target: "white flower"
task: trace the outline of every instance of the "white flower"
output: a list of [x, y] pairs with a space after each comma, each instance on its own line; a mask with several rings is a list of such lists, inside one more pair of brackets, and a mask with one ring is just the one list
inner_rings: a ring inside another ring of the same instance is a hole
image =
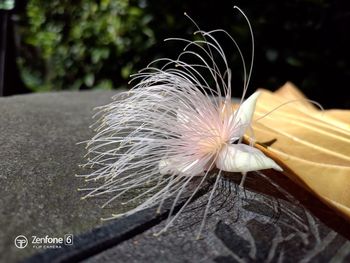
[[[259, 93], [257, 91], [243, 103], [235, 113], [229, 109], [231, 107], [231, 101], [225, 101], [224, 107], [216, 108], [214, 104], [212, 110], [209, 106], [202, 110], [200, 114], [193, 114], [182, 109], [177, 115], [176, 129], [182, 141], [186, 141], [186, 145], [182, 146], [190, 145], [193, 158], [185, 158], [181, 159], [182, 155], [174, 156], [170, 158], [162, 158], [159, 164], [159, 169], [161, 174], [175, 173], [176, 174], [188, 175], [195, 174], [200, 175], [210, 168], [215, 167], [209, 163], [215, 160], [215, 166], [221, 170], [229, 172], [246, 172], [272, 168], [281, 171], [282, 169], [271, 159], [267, 157], [259, 150], [245, 144], [239, 143], [231, 143], [239, 140], [243, 135], [252, 122], [252, 118]], [[212, 117], [204, 118], [205, 124], [201, 123], [200, 116], [210, 116], [212, 113]], [[180, 148], [178, 151], [182, 152]], [[187, 152], [188, 150], [182, 149]]]
[[[129, 215], [146, 208], [158, 205], [158, 212], [166, 199], [173, 198], [173, 205], [169, 214], [169, 220], [165, 230], [183, 210], [207, 179], [209, 171], [216, 167], [219, 171], [205, 211], [200, 232], [203, 227], [213, 193], [221, 176], [221, 171], [245, 173], [251, 171], [270, 168], [282, 170], [277, 164], [257, 149], [240, 143], [241, 139], [247, 128], [251, 126], [255, 105], [259, 94], [255, 93], [245, 101], [243, 101], [249, 82], [254, 54], [254, 44], [252, 51], [252, 59], [248, 75], [244, 58], [235, 40], [223, 30], [216, 30], [209, 32], [199, 31], [195, 33], [202, 36], [201, 40], [191, 41], [183, 39], [175, 39], [185, 42], [184, 51], [175, 59], [159, 59], [134, 76], [133, 80], [139, 81], [130, 91], [118, 94], [113, 102], [100, 108], [102, 116], [98, 122], [97, 134], [88, 142], [88, 150], [89, 160], [86, 166], [94, 168], [92, 174], [82, 175], [86, 180], [101, 181], [101, 185], [95, 188], [81, 189], [90, 191], [85, 197], [91, 197], [105, 194], [112, 195], [106, 205], [134, 189], [144, 189], [127, 202], [144, 199], [136, 208], [125, 213], [112, 216]], [[242, 59], [244, 75], [242, 103], [236, 111], [233, 110], [231, 98], [231, 72], [224, 52], [215, 37], [216, 33], [224, 35], [232, 40]], [[199, 183], [178, 213], [173, 218], [171, 215], [178, 201], [194, 177], [200, 177]], [[154, 63], [163, 62], [163, 67], [155, 68]], [[192, 63], [186, 62], [186, 58], [192, 58]], [[213, 57], [218, 57], [220, 61], [215, 61]]]

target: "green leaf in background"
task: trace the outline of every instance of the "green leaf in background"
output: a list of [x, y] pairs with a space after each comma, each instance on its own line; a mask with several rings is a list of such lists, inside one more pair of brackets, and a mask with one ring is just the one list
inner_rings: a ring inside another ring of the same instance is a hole
[[149, 25], [153, 17], [138, 6], [138, 1], [126, 0], [103, 0], [98, 2], [91, 0], [78, 1], [58, 0], [49, 1], [43, 0], [29, 0], [26, 12], [26, 23], [22, 23], [19, 29], [21, 37], [21, 46], [19, 64], [25, 84], [34, 91], [38, 91], [37, 85], [45, 86], [45, 90], [94, 88], [109, 89], [114, 86], [123, 84], [130, 74], [141, 67], [139, 57], [136, 53], [144, 53], [155, 42], [153, 32]]

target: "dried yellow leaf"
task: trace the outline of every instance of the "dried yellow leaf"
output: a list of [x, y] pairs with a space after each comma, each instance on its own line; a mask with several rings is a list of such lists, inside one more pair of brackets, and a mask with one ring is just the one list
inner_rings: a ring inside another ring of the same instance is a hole
[[292, 83], [287, 83], [275, 93], [265, 90], [261, 90], [261, 95], [258, 100], [254, 116], [253, 133], [246, 134], [246, 139], [254, 139], [258, 142], [277, 140], [270, 146], [266, 147], [256, 144], [255, 146], [272, 158], [285, 169], [284, 174], [316, 195], [327, 204], [350, 220], [350, 110], [328, 110], [324, 111], [318, 110]]

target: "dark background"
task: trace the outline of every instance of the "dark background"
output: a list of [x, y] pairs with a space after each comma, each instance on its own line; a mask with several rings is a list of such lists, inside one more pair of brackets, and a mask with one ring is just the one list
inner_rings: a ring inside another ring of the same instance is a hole
[[[205, 30], [220, 28], [227, 30], [238, 42], [248, 59], [251, 51], [250, 38], [248, 28], [242, 16], [232, 6], [237, 5], [245, 11], [252, 24], [255, 35], [256, 55], [250, 91], [261, 86], [273, 90], [290, 80], [295, 83], [308, 97], [321, 103], [327, 108], [350, 108], [350, 100], [348, 82], [350, 78], [349, 50], [350, 44], [350, 10], [348, 1], [314, 0], [265, 1], [254, 0], [220, 1], [179, 0], [175, 1], [163, 0], [52, 0], [31, 0], [18, 3], [10, 18], [13, 29], [8, 30], [14, 37], [10, 49], [14, 48], [7, 60], [17, 61], [20, 78], [15, 77], [17, 72], [7, 69], [7, 80], [5, 88], [9, 94], [27, 91], [48, 91], [68, 89], [108, 89], [126, 87], [129, 75], [144, 67], [153, 59], [164, 56], [174, 58], [181, 47], [172, 43], [164, 43], [163, 39], [169, 37], [193, 38], [191, 34], [195, 29], [192, 23], [183, 15], [184, 10]], [[226, 48], [233, 72], [233, 94], [238, 97], [241, 93], [242, 71], [241, 64], [227, 40], [222, 46]]]

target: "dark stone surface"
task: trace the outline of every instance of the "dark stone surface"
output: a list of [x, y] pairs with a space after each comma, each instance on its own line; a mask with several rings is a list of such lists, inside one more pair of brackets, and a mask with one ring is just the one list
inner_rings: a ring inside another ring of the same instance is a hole
[[[204, 191], [195, 201], [191, 203], [167, 232], [157, 237], [152, 234], [164, 228], [166, 212], [158, 216], [151, 210], [144, 211], [129, 217], [105, 223], [99, 219], [125, 208], [117, 202], [105, 209], [98, 209], [104, 200], [98, 198], [81, 200], [82, 193], [75, 190], [83, 185], [83, 181], [73, 175], [82, 172], [77, 165], [83, 162], [82, 157], [85, 152], [84, 146], [75, 144], [91, 137], [92, 131], [87, 128], [92, 122], [92, 108], [109, 102], [114, 92], [61, 92], [63, 93], [40, 94], [0, 98], [0, 229], [0, 262], [16, 262], [24, 259], [28, 262], [75, 262], [82, 260], [89, 262], [350, 262], [350, 228], [348, 223], [308, 193], [292, 183], [282, 175], [270, 174], [266, 177], [256, 174], [249, 174], [244, 191], [237, 187], [238, 175], [226, 175], [215, 195], [201, 240], [195, 240], [209, 194]], [[40, 250], [29, 246], [24, 249], [19, 249], [14, 246], [14, 238], [21, 234], [30, 237], [34, 235], [42, 237], [46, 235], [61, 237], [65, 234], [74, 234], [74, 245], [55, 249]]]
[[[206, 226], [203, 232], [201, 241], [195, 239], [209, 194], [204, 195], [191, 204], [168, 231], [158, 237], [152, 235], [164, 227], [165, 221], [134, 237], [85, 261], [90, 263], [111, 262], [252, 262], [350, 262], [349, 224], [326, 207], [313, 198], [307, 193], [299, 189], [303, 194], [294, 198], [281, 194], [279, 188], [275, 188], [267, 181], [256, 175], [252, 175], [255, 187], [244, 190], [238, 188], [231, 182], [225, 182], [215, 194]], [[305, 206], [317, 206], [318, 213], [323, 215], [319, 218], [298, 202], [300, 198], [307, 198]], [[338, 226], [333, 230], [331, 224]], [[264, 193], [256, 189], [264, 189]]]
[[24, 261], [28, 263], [43, 262], [48, 262], [52, 263], [59, 262], [77, 262], [89, 258], [89, 257], [102, 252], [111, 247], [115, 246], [132, 237], [161, 222], [165, 215], [156, 215], [154, 209], [149, 209], [140, 212], [136, 215], [131, 217], [115, 220], [111, 223], [102, 226], [98, 226], [87, 232], [79, 235], [74, 238], [74, 245], [68, 245], [58, 249], [50, 249], [36, 254]]
[[46, 235], [53, 236], [62, 236], [66, 234], [77, 234], [102, 224], [100, 217], [110, 215], [111, 211], [98, 209], [98, 200], [80, 200], [82, 193], [78, 192], [77, 188], [82, 185], [82, 180], [75, 177], [85, 151], [83, 145], [77, 145], [76, 143], [90, 138], [92, 134], [88, 127], [92, 122], [93, 107], [99, 106], [109, 102], [111, 96], [116, 92], [63, 92], [61, 93], [37, 94], [16, 96], [4, 98], [0, 98], [0, 221], [0, 262], [12, 262], [29, 256], [39, 251], [32, 248], [19, 249], [14, 246], [14, 240], [16, 236], [21, 234], [29, 237], [35, 235], [42, 237]]

